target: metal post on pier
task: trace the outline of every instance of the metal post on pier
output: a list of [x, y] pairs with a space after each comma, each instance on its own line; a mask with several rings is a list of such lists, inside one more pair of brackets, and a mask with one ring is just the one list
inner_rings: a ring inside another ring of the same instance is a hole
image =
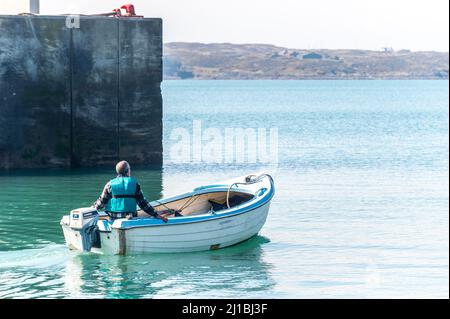
[[29, 12], [33, 14], [39, 14], [40, 12], [40, 1], [38, 0], [30, 0], [30, 8]]

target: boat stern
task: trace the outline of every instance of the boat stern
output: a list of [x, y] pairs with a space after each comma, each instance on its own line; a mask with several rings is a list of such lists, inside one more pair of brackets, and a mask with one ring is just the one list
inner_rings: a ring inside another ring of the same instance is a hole
[[86, 208], [80, 208], [71, 211], [69, 215], [63, 216], [60, 222], [64, 235], [67, 247], [72, 250], [90, 251], [92, 247], [99, 246], [100, 242], [99, 234], [97, 226], [98, 216], [97, 210], [91, 207]]

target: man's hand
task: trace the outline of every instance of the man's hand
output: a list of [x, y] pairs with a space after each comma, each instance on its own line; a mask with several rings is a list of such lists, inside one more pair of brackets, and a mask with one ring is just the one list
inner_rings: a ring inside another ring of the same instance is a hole
[[159, 215], [156, 217], [162, 220], [166, 223], [168, 222], [168, 218], [164, 216], [160, 215]]

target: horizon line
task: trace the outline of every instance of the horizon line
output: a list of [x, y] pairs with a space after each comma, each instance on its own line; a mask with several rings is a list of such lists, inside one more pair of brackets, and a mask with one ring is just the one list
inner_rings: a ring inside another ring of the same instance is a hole
[[265, 46], [271, 46], [282, 49], [295, 50], [305, 50], [309, 51], [320, 50], [324, 50], [337, 51], [341, 50], [358, 51], [364, 51], [383, 52], [383, 48], [389, 48], [393, 50], [392, 52], [398, 52], [403, 50], [408, 51], [412, 53], [427, 52], [444, 53], [449, 54], [449, 51], [442, 51], [434, 49], [420, 50], [414, 50], [406, 48], [396, 49], [391, 46], [382, 47], [378, 50], [374, 49], [352, 48], [341, 48], [337, 49], [327, 48], [297, 48], [282, 46], [274, 44], [268, 43], [262, 43], [258, 42], [254, 43], [244, 43], [222, 42], [210, 42], [188, 41], [169, 41], [167, 42], [163, 42], [164, 45], [169, 44], [198, 44], [205, 45], [224, 44], [242, 46], [254, 45]]

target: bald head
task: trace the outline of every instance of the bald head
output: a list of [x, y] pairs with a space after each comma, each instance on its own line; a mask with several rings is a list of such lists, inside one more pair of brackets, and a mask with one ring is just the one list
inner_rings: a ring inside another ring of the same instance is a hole
[[117, 174], [124, 176], [130, 176], [131, 171], [129, 163], [126, 161], [120, 161], [120, 162], [116, 164], [116, 170]]

